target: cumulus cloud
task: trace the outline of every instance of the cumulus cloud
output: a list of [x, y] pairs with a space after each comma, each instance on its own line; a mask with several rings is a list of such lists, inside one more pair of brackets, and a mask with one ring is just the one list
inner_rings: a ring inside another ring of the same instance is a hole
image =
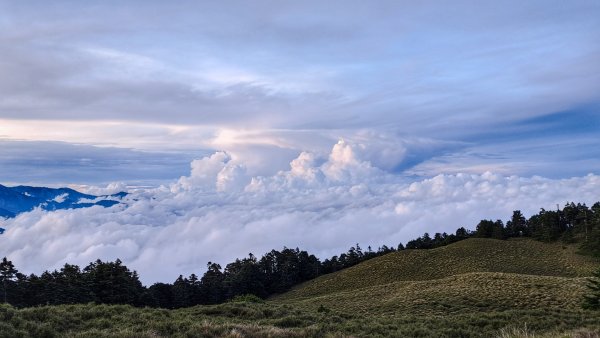
[[113, 182], [101, 187], [97, 186], [81, 185], [71, 185], [71, 189], [72, 188], [80, 192], [92, 195], [99, 196], [105, 196], [127, 191], [130, 188], [123, 182]]
[[247, 178], [245, 165], [237, 164], [232, 160], [230, 155], [224, 152], [217, 152], [212, 155], [198, 160], [194, 160], [191, 164], [191, 174], [180, 178], [177, 184], [172, 185], [172, 190], [175, 191], [198, 189], [221, 192], [239, 190], [243, 189]]
[[[145, 283], [174, 280], [179, 274], [202, 273], [208, 261], [227, 263], [250, 252], [260, 255], [274, 248], [301, 247], [324, 258], [341, 252], [357, 242], [364, 246], [397, 245], [425, 232], [452, 231], [461, 226], [472, 227], [482, 218], [507, 219], [512, 211], [519, 208], [528, 216], [543, 207], [548, 209], [568, 201], [593, 202], [599, 199], [600, 177], [592, 174], [568, 179], [550, 179], [536, 176], [532, 177], [506, 176], [489, 172], [482, 174], [441, 174], [428, 179], [412, 181], [381, 169], [360, 155], [361, 144], [345, 140], [334, 145], [326, 156], [303, 151], [290, 163], [289, 168], [270, 176], [251, 176], [244, 172], [244, 163], [233, 160], [226, 152], [218, 152], [192, 162], [190, 174], [168, 185], [157, 188], [135, 190], [119, 205], [109, 208], [95, 207], [83, 209], [48, 212], [37, 209], [1, 223], [7, 230], [0, 238], [0, 256], [9, 256], [23, 272], [40, 272], [45, 269], [59, 267], [66, 262], [84, 265], [97, 258], [108, 259], [120, 258], [129, 266], [139, 271]], [[123, 186], [116, 185], [97, 191], [108, 191]]]

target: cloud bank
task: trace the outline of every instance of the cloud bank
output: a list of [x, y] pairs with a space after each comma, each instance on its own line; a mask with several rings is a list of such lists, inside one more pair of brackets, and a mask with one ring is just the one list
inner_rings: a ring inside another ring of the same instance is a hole
[[[592, 175], [563, 179], [536, 177], [505, 176], [488, 172], [481, 174], [443, 174], [414, 182], [385, 170], [365, 155], [365, 144], [341, 140], [324, 155], [304, 151], [289, 163], [289, 168], [270, 176], [249, 176], [244, 164], [223, 151], [192, 161], [190, 174], [160, 188], [135, 190], [122, 204], [106, 209], [99, 207], [51, 212], [37, 210], [0, 223], [7, 230], [0, 238], [0, 256], [8, 256], [21, 271], [38, 273], [45, 269], [57, 268], [66, 262], [84, 265], [97, 258], [108, 259], [121, 258], [128, 266], [139, 271], [144, 282], [173, 281], [179, 274], [202, 273], [208, 260], [224, 264], [251, 252], [260, 255], [272, 249], [285, 246], [306, 249], [324, 258], [346, 250], [357, 242], [364, 246], [397, 245], [426, 232], [452, 231], [461, 226], [472, 228], [482, 218], [507, 219], [513, 210], [520, 209], [526, 215], [570, 201], [592, 203], [600, 199], [600, 176]], [[113, 184], [108, 191], [121, 186]]]

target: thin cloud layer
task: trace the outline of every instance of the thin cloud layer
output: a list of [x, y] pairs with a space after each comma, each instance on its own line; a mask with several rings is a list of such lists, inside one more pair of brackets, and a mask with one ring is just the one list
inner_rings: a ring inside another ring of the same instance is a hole
[[93, 185], [104, 184], [107, 178], [113, 177], [112, 181], [122, 180], [131, 185], [157, 185], [174, 177], [186, 174], [189, 169], [189, 162], [194, 158], [210, 152], [206, 151], [142, 151], [119, 147], [97, 147], [88, 145], [63, 142], [37, 141], [24, 141], [4, 140], [0, 137], [0, 182], [6, 185], [36, 185], [62, 187], [69, 185]]
[[99, 207], [51, 212], [36, 210], [0, 224], [8, 230], [0, 237], [0, 256], [9, 256], [23, 272], [39, 272], [48, 268], [57, 268], [66, 262], [84, 265], [95, 259], [122, 259], [126, 264], [140, 272], [144, 282], [173, 281], [179, 274], [202, 273], [208, 260], [224, 263], [252, 252], [257, 255], [282, 246], [299, 247], [318, 254], [322, 258], [344, 251], [357, 242], [364, 246], [396, 245], [426, 232], [452, 231], [461, 226], [472, 227], [482, 218], [507, 219], [513, 210], [520, 209], [527, 215], [537, 212], [539, 207], [550, 209], [569, 201], [592, 203], [600, 198], [600, 176], [594, 175], [564, 179], [529, 178], [497, 175], [492, 173], [443, 175], [413, 182], [380, 169], [361, 155], [360, 144], [340, 140], [325, 157], [304, 151], [290, 163], [289, 169], [271, 176], [253, 177], [244, 172], [244, 164], [235, 161], [227, 153], [219, 152], [192, 162], [190, 173], [169, 185], [158, 188], [133, 191], [124, 204], [106, 209]]

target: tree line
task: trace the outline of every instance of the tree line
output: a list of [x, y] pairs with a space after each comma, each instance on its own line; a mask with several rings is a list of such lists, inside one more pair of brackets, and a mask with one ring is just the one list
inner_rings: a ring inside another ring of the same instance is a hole
[[226, 265], [224, 269], [218, 263], [208, 262], [206, 271], [201, 278], [193, 273], [189, 277], [180, 276], [172, 283], [156, 283], [148, 287], [143, 286], [136, 271], [132, 271], [119, 260], [113, 262], [95, 261], [83, 268], [76, 265], [66, 264], [58, 270], [47, 271], [38, 276], [34, 274], [26, 275], [19, 272], [11, 261], [5, 258], [0, 262], [1, 297], [3, 301], [18, 307], [83, 303], [120, 304], [166, 308], [178, 308], [204, 304], [216, 304], [224, 302], [237, 296], [251, 294], [263, 298], [287, 291], [293, 286], [324, 274], [346, 268], [368, 259], [394, 251], [385, 246], [375, 251], [370, 250], [363, 252], [358, 244], [347, 252], [322, 262], [315, 256], [299, 249], [272, 250], [259, 259], [252, 254], [245, 258], [236, 260]]
[[263, 298], [286, 291], [298, 284], [320, 276], [350, 267], [359, 263], [397, 250], [414, 249], [431, 249], [473, 237], [504, 239], [515, 237], [529, 237], [544, 241], [579, 242], [583, 251], [590, 254], [600, 255], [600, 201], [589, 208], [584, 204], [567, 203], [563, 209], [549, 211], [543, 210], [527, 219], [517, 210], [507, 222], [487, 220], [480, 221], [473, 231], [460, 227], [454, 234], [440, 233], [431, 236], [427, 233], [416, 239], [409, 241], [405, 246], [401, 243], [396, 247], [382, 246], [373, 251], [370, 246], [364, 251], [358, 243], [346, 252], [321, 261], [315, 256], [299, 249], [284, 248], [280, 251], [273, 250], [258, 258], [252, 254], [228, 264], [223, 268], [218, 263], [208, 262], [206, 271], [202, 277], [192, 274], [186, 277], [180, 276], [172, 283], [156, 283], [148, 287], [142, 284], [136, 271], [132, 271], [119, 260], [113, 262], [95, 261], [83, 268], [76, 265], [66, 264], [59, 270], [47, 271], [40, 275], [19, 273], [11, 261], [5, 258], [0, 262], [0, 278], [3, 302], [19, 307], [81, 303], [124, 304], [174, 309], [202, 304], [219, 304], [237, 296], [250, 294]]
[[502, 240], [517, 237], [527, 237], [546, 242], [561, 241], [567, 243], [580, 243], [581, 253], [600, 256], [600, 202], [596, 202], [591, 208], [584, 203], [567, 203], [561, 210], [557, 205], [557, 210], [546, 210], [542, 208], [537, 214], [532, 215], [529, 219], [525, 218], [520, 210], [515, 210], [509, 220], [505, 223], [501, 220], [481, 220], [476, 226], [474, 231], [468, 230], [463, 227], [457, 229], [455, 234], [437, 233], [432, 237], [429, 233], [408, 242], [405, 247], [399, 246], [399, 249], [430, 249], [450, 244], [462, 240], [473, 237], [498, 239]]

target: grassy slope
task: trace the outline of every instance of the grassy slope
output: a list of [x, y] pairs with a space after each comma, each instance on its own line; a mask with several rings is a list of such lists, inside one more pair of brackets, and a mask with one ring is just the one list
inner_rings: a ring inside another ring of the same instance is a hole
[[387, 318], [398, 323], [413, 317], [412, 325], [421, 322], [426, 330], [431, 328], [435, 320], [447, 321], [444, 325], [469, 335], [491, 335], [503, 326], [525, 326], [540, 331], [574, 329], [582, 326], [600, 331], [600, 314], [582, 311], [580, 305], [585, 290], [586, 278], [598, 265], [598, 261], [590, 257], [578, 255], [574, 246], [564, 246], [559, 243], [548, 244], [526, 239], [503, 241], [488, 239], [470, 239], [444, 247], [431, 250], [410, 250], [393, 253], [365, 262], [354, 267], [307, 282], [282, 295], [273, 298], [274, 304], [292, 304], [297, 307], [313, 311], [323, 306], [334, 311], [356, 314], [365, 318]]
[[281, 297], [275, 300], [276, 303], [292, 303], [315, 309], [322, 305], [347, 312], [368, 315], [401, 316], [408, 313], [425, 316], [459, 314], [469, 312], [493, 312], [498, 311], [544, 309], [560, 311], [564, 309], [579, 310], [586, 283], [583, 278], [554, 277], [482, 272], [483, 273], [468, 273], [439, 279], [424, 281], [403, 281], [367, 287], [361, 289], [336, 292], [317, 296], [297, 298], [291, 297]]
[[279, 298], [288, 300], [297, 298], [310, 297], [401, 281], [425, 281], [474, 272], [497, 272], [545, 276], [576, 277], [589, 276], [597, 266], [597, 262], [592, 258], [576, 254], [574, 246], [564, 246], [559, 243], [548, 244], [527, 239], [506, 241], [474, 238], [455, 243], [451, 245], [431, 250], [408, 250], [393, 253], [367, 261], [351, 268], [317, 278], [297, 287]]

